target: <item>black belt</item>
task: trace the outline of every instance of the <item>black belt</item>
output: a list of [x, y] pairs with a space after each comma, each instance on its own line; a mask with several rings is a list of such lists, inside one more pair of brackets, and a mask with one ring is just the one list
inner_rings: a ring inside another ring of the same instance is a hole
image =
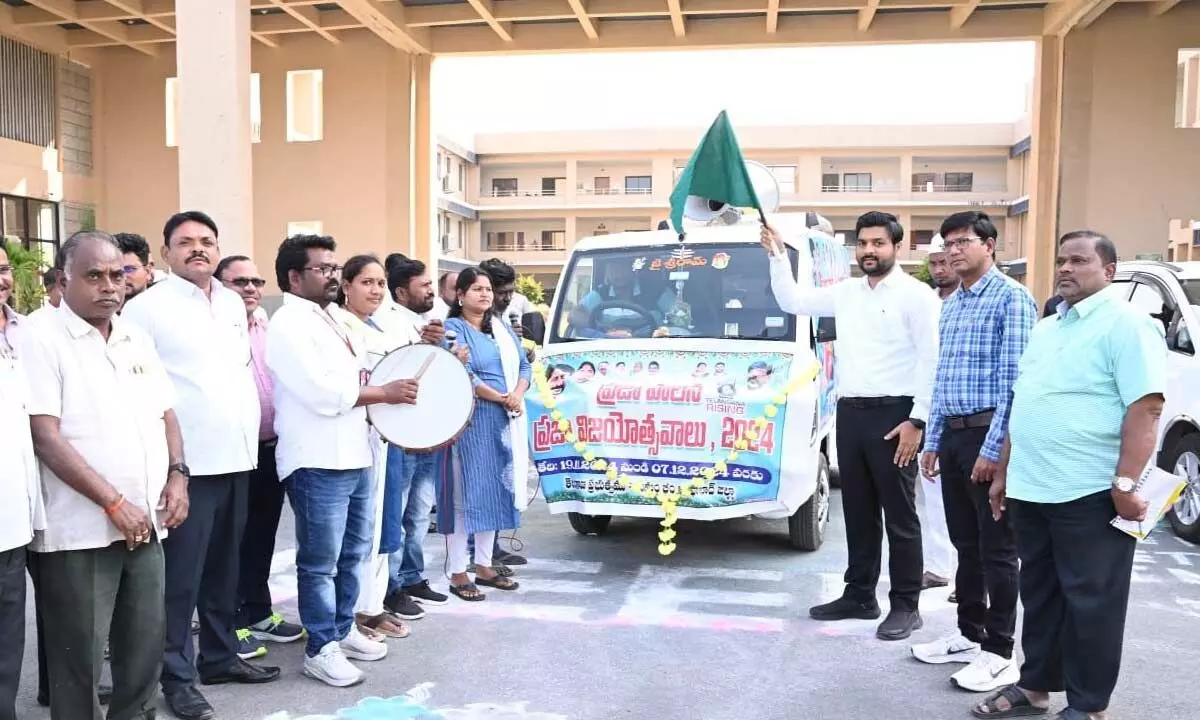
[[948, 417], [946, 419], [946, 426], [951, 429], [958, 430], [990, 427], [994, 414], [994, 410], [987, 410], [969, 415]]
[[860, 409], [866, 409], [883, 407], [897, 405], [908, 402], [912, 402], [913, 398], [908, 396], [883, 396], [881, 397], [844, 397], [840, 398], [839, 402], [853, 408]]

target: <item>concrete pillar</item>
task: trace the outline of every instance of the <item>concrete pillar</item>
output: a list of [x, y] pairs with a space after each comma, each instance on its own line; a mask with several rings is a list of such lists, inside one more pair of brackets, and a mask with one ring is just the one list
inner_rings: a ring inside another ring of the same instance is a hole
[[[578, 161], [573, 158], [566, 161], [565, 180], [564, 180], [566, 187], [565, 196], [565, 200], [569, 205], [573, 205], [577, 202], [578, 192]], [[568, 234], [568, 243], [571, 237]]]
[[413, 55], [410, 60], [412, 68], [412, 139], [411, 146], [412, 168], [411, 256], [435, 266], [440, 253], [440, 247], [434, 222], [436, 209], [432, 190], [435, 180], [433, 164], [436, 150], [432, 129], [431, 104], [431, 73], [432, 55]]
[[1043, 36], [1036, 44], [1032, 118], [1032, 143], [1029, 159], [1033, 172], [1029, 190], [1030, 201], [1026, 250], [1027, 272], [1025, 282], [1039, 305], [1053, 295], [1053, 282], [1057, 241], [1062, 108], [1063, 40], [1057, 36]]
[[578, 239], [577, 218], [575, 214], [568, 214], [564, 219], [565, 249], [569, 250], [574, 247]]
[[910, 154], [905, 154], [899, 157], [900, 163], [899, 177], [900, 193], [901, 198], [906, 199], [911, 198], [912, 192], [913, 156]]
[[897, 260], [912, 260], [918, 258], [918, 253], [910, 249], [913, 235], [913, 217], [911, 213], [900, 213], [897, 218], [904, 229], [905, 235], [901, 245]]
[[672, 157], [654, 157], [652, 161], [652, 198], [655, 203], [666, 203], [674, 188], [674, 162]]
[[812, 201], [821, 198], [821, 178], [822, 172], [820, 155], [809, 153], [798, 158], [796, 192], [799, 198], [805, 201]]
[[213, 216], [219, 228], [222, 254], [253, 254], [253, 199], [250, 100], [250, 0], [226, 0], [217, 4], [207, 0], [179, 0], [175, 3], [177, 35], [176, 56], [180, 109], [178, 120], [178, 153], [180, 208], [201, 210]]
[[379, 196], [383, 206], [385, 222], [383, 237], [369, 239], [373, 251], [386, 255], [396, 252], [415, 257], [413, 224], [414, 206], [412, 201], [413, 179], [412, 56], [395, 50], [386, 55], [383, 84], [375, 90], [385, 96], [384, 138], [378, 150], [383, 156], [383, 187]]

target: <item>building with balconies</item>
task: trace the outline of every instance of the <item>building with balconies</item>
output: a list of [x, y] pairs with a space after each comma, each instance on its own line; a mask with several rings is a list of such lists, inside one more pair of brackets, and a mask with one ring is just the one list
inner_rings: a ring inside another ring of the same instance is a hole
[[[449, 267], [499, 256], [552, 288], [570, 248], [582, 237], [654, 228], [669, 215], [669, 196], [704, 129], [643, 129], [638, 130], [486, 134], [475, 137], [470, 150], [445, 139], [439, 146], [437, 164], [442, 192], [438, 207], [444, 260]], [[745, 127], [737, 129], [745, 157], [768, 165], [779, 183], [782, 212], [818, 211], [828, 217], [848, 245], [853, 245], [855, 218], [872, 209], [897, 214], [907, 231], [899, 262], [911, 271], [920, 265], [924, 249], [947, 214], [973, 208], [987, 210], [1000, 230], [999, 258], [1004, 262], [1022, 257], [1027, 243], [1024, 218], [1027, 211], [1029, 132], [1026, 122], [978, 125]]]

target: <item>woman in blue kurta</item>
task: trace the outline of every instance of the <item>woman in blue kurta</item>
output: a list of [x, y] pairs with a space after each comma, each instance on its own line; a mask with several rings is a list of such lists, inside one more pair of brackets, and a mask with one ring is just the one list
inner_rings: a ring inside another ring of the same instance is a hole
[[[448, 560], [452, 593], [467, 601], [485, 599], [476, 584], [506, 590], [516, 590], [517, 583], [493, 570], [491, 557], [496, 531], [519, 527], [520, 516], [514, 498], [514, 478], [523, 483], [528, 469], [529, 455], [524, 413], [524, 395], [531, 382], [531, 369], [514, 332], [503, 322], [492, 323], [493, 292], [487, 275], [473, 268], [461, 271], [456, 284], [456, 298], [446, 322], [446, 330], [457, 333], [457, 342], [470, 350], [469, 368], [477, 401], [470, 423], [449, 452], [441, 454], [438, 466], [437, 531], [449, 535]], [[474, 535], [475, 584], [467, 575], [469, 535]]]

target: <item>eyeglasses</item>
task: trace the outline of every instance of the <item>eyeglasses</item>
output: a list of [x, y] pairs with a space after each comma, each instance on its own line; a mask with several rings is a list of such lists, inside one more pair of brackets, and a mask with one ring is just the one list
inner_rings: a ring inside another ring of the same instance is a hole
[[141, 270], [145, 269], [145, 265], [123, 265], [123, 271], [125, 275], [132, 275]]
[[343, 266], [337, 265], [325, 264], [318, 266], [306, 266], [304, 270], [317, 272], [326, 277], [333, 277], [341, 273]]
[[13, 266], [9, 264], [0, 265], [0, 275], [12, 275]]
[[252, 284], [256, 288], [261, 289], [265, 286], [266, 282], [263, 278], [239, 277], [227, 281], [232, 285], [243, 290]]
[[974, 241], [982, 241], [982, 238], [971, 236], [950, 240], [944, 240], [944, 249], [949, 250], [956, 247], [961, 248]]

